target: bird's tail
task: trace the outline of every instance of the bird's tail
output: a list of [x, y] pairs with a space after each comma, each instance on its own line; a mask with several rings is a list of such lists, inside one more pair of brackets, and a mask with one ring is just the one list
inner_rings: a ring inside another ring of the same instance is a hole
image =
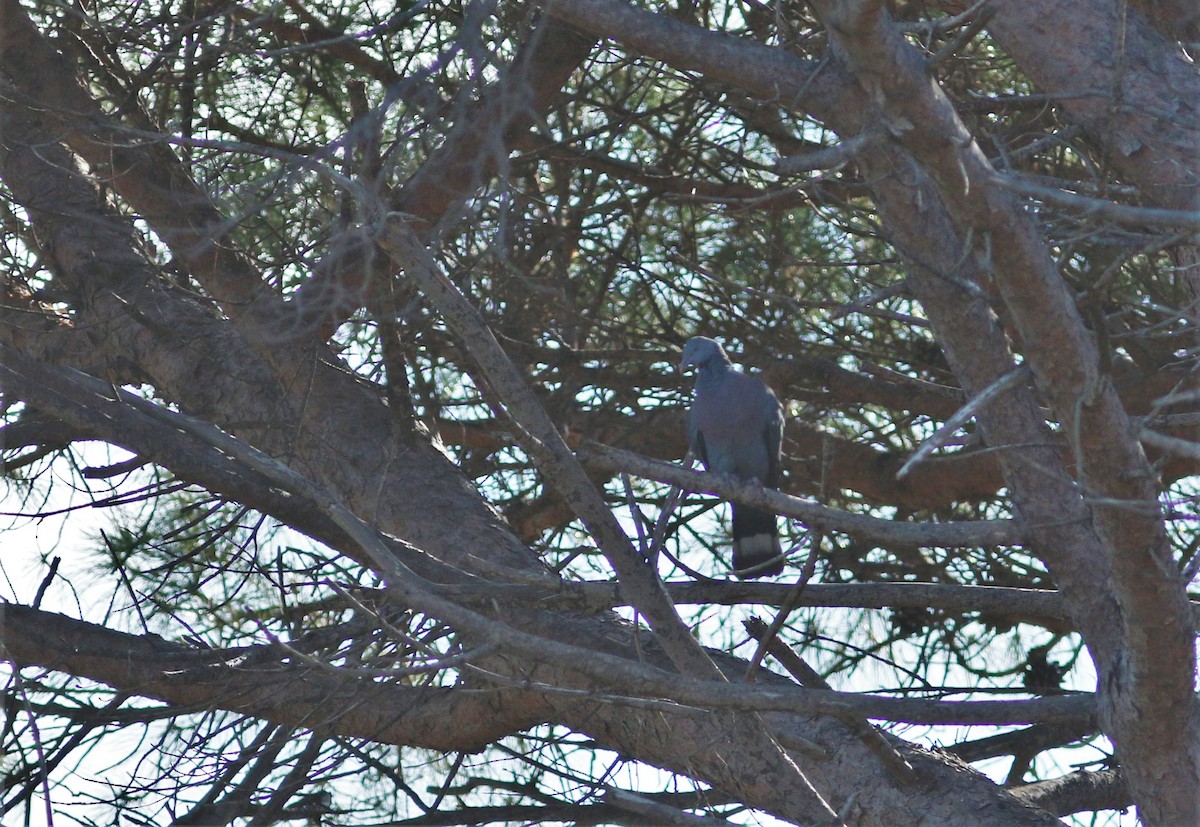
[[783, 572], [782, 551], [777, 531], [776, 516], [770, 512], [734, 504], [732, 510], [733, 566], [738, 578], [747, 579], [776, 575]]

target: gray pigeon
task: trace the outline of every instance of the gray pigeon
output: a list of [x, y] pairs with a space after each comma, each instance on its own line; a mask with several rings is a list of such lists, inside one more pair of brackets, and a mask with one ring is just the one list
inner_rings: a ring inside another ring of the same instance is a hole
[[[734, 369], [720, 344], [707, 337], [693, 337], [686, 342], [682, 354], [680, 370], [693, 366], [697, 369], [694, 400], [689, 414], [688, 433], [690, 446], [708, 471], [731, 475], [744, 480], [756, 479], [766, 487], [778, 487], [783, 419], [782, 408], [774, 393], [762, 380]], [[781, 574], [783, 566], [775, 514], [735, 503], [732, 507], [733, 567], [739, 577], [746, 579]]]

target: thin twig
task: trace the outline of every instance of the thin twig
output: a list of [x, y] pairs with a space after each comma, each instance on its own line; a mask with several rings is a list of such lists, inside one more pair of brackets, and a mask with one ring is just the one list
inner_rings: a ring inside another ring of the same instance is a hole
[[1007, 372], [965, 404], [962, 408], [949, 418], [935, 433], [921, 444], [918, 449], [904, 464], [896, 474], [896, 479], [902, 479], [914, 468], [934, 451], [946, 444], [952, 435], [983, 408], [1005, 391], [1025, 380], [1032, 373], [1027, 366], [1021, 365]]

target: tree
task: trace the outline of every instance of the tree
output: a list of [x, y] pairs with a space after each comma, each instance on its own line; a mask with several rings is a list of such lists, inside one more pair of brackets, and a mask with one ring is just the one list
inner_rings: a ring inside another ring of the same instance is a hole
[[[795, 824], [1055, 824], [1057, 816], [1135, 808], [1145, 825], [1200, 823], [1200, 766], [1190, 581], [1197, 571], [1196, 299], [1200, 296], [1200, 78], [1193, 63], [1200, 13], [1188, 2], [780, 3], [563, 0], [541, 3], [55, 3], [0, 0], [0, 178], [5, 196], [0, 374], [9, 501], [52, 502], [58, 486], [105, 481], [114, 523], [94, 540], [95, 575], [109, 599], [52, 612], [56, 561], [34, 599], [3, 604], [5, 813], [43, 808], [60, 820], [154, 823], [705, 823], [768, 814]], [[783, 493], [680, 467], [689, 384], [672, 365], [690, 334], [715, 336], [788, 402]], [[783, 580], [740, 583], [727, 577], [727, 510], [712, 494], [784, 514], [791, 553]], [[86, 784], [114, 742], [128, 750], [106, 788]], [[1067, 774], [1063, 750], [1088, 744], [1106, 760]], [[1011, 757], [1003, 785], [966, 766]]]

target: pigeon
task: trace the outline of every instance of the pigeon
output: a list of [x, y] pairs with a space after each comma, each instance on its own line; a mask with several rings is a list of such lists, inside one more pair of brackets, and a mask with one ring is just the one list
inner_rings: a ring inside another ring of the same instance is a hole
[[[766, 487], [778, 488], [783, 420], [782, 408], [775, 395], [762, 379], [742, 373], [733, 367], [720, 344], [707, 337], [693, 337], [685, 343], [679, 369], [696, 368], [695, 393], [688, 420], [688, 443], [707, 471], [730, 475], [742, 480], [756, 480]], [[733, 569], [739, 578], [746, 579], [776, 575], [783, 571], [783, 560], [775, 515], [771, 512], [732, 503]]]

